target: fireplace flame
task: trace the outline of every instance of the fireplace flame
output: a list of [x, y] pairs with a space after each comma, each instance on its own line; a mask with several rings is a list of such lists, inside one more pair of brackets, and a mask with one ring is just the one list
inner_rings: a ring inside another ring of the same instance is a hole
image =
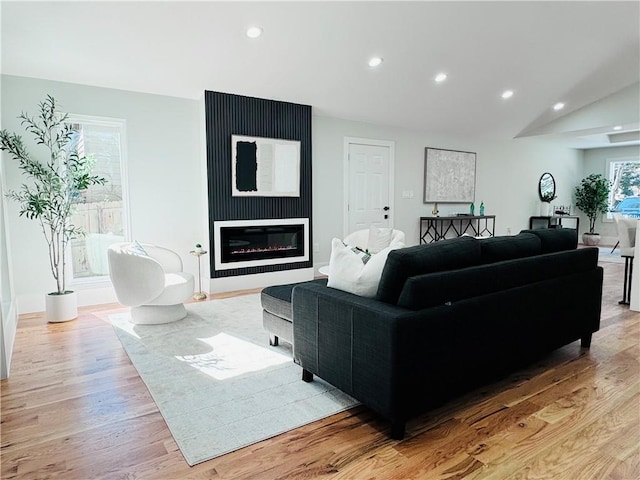
[[261, 248], [242, 248], [233, 250], [229, 253], [232, 255], [239, 254], [266, 253], [267, 252], [283, 251], [296, 250], [298, 247], [291, 245], [285, 246], [272, 246]]

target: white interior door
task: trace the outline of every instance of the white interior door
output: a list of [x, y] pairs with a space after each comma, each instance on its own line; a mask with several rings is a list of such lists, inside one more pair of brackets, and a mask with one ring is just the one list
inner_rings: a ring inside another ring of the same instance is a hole
[[347, 185], [348, 193], [347, 218], [345, 235], [354, 231], [368, 228], [372, 224], [382, 227], [392, 227], [391, 192], [392, 188], [391, 171], [392, 145], [374, 144], [347, 142], [347, 168], [348, 180]]

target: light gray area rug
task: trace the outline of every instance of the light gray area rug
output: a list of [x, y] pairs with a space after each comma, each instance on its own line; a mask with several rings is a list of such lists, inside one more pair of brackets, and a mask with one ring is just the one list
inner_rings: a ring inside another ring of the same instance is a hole
[[150, 392], [188, 464], [193, 465], [224, 454], [342, 411], [357, 405], [355, 400], [315, 376], [312, 383], [301, 381], [302, 369], [293, 363], [289, 344], [273, 347], [268, 346], [268, 333], [262, 328], [262, 310], [258, 293], [226, 299], [185, 305], [189, 315], [181, 321], [162, 325], [133, 325], [129, 313], [112, 314], [108, 317], [131, 360]]

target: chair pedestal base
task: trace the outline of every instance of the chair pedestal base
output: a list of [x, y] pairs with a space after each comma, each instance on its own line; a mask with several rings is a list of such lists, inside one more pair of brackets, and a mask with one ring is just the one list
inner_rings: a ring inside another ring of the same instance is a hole
[[134, 307], [131, 308], [131, 322], [135, 324], [164, 324], [183, 319], [187, 316], [187, 312], [183, 304], [177, 304], [175, 305], [146, 305]]

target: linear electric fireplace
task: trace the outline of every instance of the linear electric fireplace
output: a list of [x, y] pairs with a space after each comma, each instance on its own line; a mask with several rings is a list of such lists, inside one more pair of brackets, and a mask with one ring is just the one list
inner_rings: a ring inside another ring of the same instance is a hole
[[302, 218], [286, 219], [250, 220], [214, 221], [214, 261], [216, 270], [221, 270], [307, 261], [309, 260], [308, 239], [308, 219]]

